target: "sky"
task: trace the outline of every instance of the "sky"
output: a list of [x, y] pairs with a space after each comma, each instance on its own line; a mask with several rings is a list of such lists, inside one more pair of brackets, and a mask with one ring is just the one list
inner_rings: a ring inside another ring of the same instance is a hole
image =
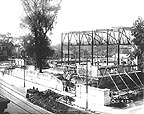
[[[83, 31], [88, 30], [88, 31], [92, 30], [101, 29], [108, 29], [114, 27], [122, 26], [126, 27], [130, 27], [132, 26], [134, 21], [138, 18], [138, 16], [142, 17], [144, 20], [144, 1], [142, 0], [62, 0], [61, 7], [61, 9], [58, 14], [57, 19], [57, 23], [54, 27], [53, 31], [53, 35], [50, 37], [52, 41], [52, 45], [55, 45], [61, 43], [61, 33], [64, 33], [72, 31]], [[20, 0], [0, 0], [0, 34], [4, 34], [8, 32], [12, 34], [12, 36], [17, 37], [21, 35], [23, 35], [27, 33], [26, 31], [20, 28], [21, 18], [23, 17], [24, 13], [23, 8], [20, 2]]]

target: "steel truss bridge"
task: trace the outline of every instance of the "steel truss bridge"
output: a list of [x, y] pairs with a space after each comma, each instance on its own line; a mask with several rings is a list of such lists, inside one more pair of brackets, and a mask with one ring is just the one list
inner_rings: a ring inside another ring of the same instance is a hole
[[120, 55], [119, 57], [120, 51], [120, 46], [123, 45], [128, 45], [134, 47], [131, 42], [133, 38], [131, 34], [132, 27], [116, 27], [115, 28], [109, 29], [100, 29], [89, 31], [75, 31], [66, 33], [62, 33], [61, 36], [61, 60], [63, 60], [63, 47], [66, 46], [67, 46], [68, 60], [68, 65], [70, 61], [70, 46], [78, 46], [79, 52], [79, 64], [81, 61], [81, 52], [82, 46], [91, 46], [91, 64], [94, 65], [94, 47], [97, 46], [103, 45], [107, 47], [107, 66], [108, 64], [108, 50], [109, 50], [108, 46], [111, 45], [117, 45], [118, 52], [118, 59], [117, 63], [120, 64]]
[[[94, 65], [94, 47], [99, 46], [106, 46], [107, 54], [107, 66], [101, 67], [98, 69], [104, 74], [100, 74], [102, 75], [96, 77], [92, 77], [88, 76], [88, 72], [86, 72], [86, 74], [82, 76], [69, 74], [68, 76], [71, 76], [70, 79], [75, 79], [76, 81], [78, 77], [82, 80], [85, 85], [86, 83], [86, 93], [88, 93], [88, 84], [95, 84], [94, 87], [103, 88], [110, 88], [112, 97], [110, 98], [115, 102], [111, 104], [113, 104], [117, 103], [117, 102], [126, 104], [130, 101], [127, 100], [134, 101], [135, 101], [139, 99], [143, 99], [144, 88], [143, 77], [143, 72], [139, 71], [134, 67], [138, 65], [133, 66], [131, 65], [123, 66], [125, 65], [120, 65], [120, 50], [122, 45], [131, 46], [132, 48], [136, 48], [135, 47], [132, 43], [133, 37], [131, 34], [132, 27], [114, 27], [116, 28], [108, 29], [100, 29], [89, 31], [76, 31], [72, 32], [64, 33], [61, 34], [61, 62], [63, 62], [63, 52], [64, 46], [67, 46], [68, 60], [68, 66], [72, 65], [69, 65], [70, 61], [70, 46], [77, 46], [77, 47], [79, 51], [79, 65], [81, 62], [81, 54], [82, 48], [83, 46], [87, 46], [91, 47], [91, 64]], [[108, 65], [109, 61], [108, 57], [109, 53], [109, 46], [111, 45], [116, 45], [117, 47], [117, 51], [118, 57], [117, 61], [118, 65], [111, 66], [109, 67]], [[72, 72], [72, 67], [69, 72], [68, 73]], [[111, 70], [115, 72], [110, 72]]]

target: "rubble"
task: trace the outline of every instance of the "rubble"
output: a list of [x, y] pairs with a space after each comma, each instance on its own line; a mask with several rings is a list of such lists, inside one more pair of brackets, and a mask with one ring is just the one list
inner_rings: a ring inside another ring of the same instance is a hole
[[38, 89], [32, 88], [34, 89], [28, 89], [27, 91], [26, 98], [31, 102], [34, 104], [35, 104], [53, 113], [58, 114], [91, 114], [87, 112], [86, 111], [77, 109], [72, 106], [72, 102], [73, 102], [76, 100], [71, 97], [63, 95], [56, 93], [53, 91], [49, 89], [45, 91], [41, 91], [41, 93]]

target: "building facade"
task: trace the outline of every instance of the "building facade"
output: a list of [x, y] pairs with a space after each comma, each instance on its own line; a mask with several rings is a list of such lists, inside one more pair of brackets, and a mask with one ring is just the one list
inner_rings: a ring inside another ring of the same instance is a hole
[[0, 42], [0, 61], [3, 61], [8, 59], [6, 47], [4, 43], [2, 42]]

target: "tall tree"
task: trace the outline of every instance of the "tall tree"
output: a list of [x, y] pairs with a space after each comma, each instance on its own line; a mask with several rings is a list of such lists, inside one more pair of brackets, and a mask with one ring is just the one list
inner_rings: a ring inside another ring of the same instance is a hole
[[56, 21], [58, 11], [60, 8], [60, 6], [61, 0], [58, 4], [56, 0], [22, 0], [22, 2], [26, 15], [26, 16], [23, 20], [27, 26], [30, 30], [33, 36], [34, 40], [35, 52], [36, 61], [36, 65], [39, 69], [41, 73], [42, 71], [42, 67], [46, 58], [48, 57], [51, 51], [50, 45], [50, 41], [48, 36], [47, 35], [48, 31], [50, 33], [54, 27], [54, 25]]
[[133, 56], [138, 56], [138, 63], [142, 69], [144, 65], [143, 63], [144, 61], [144, 21], [141, 17], [137, 17], [139, 18], [134, 22], [132, 29], [132, 34], [134, 37], [133, 41], [132, 41], [136, 46], [137, 47], [133, 54], [135, 55]]
[[13, 51], [15, 50], [14, 42], [14, 38], [12, 37], [10, 33], [5, 33], [7, 34], [0, 34], [0, 42], [4, 44], [7, 52], [7, 56], [8, 58], [12, 56], [13, 55], [14, 55]]

